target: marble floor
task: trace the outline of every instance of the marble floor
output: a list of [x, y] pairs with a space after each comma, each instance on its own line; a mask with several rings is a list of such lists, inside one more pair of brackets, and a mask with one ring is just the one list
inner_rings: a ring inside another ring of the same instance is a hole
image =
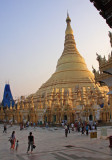
[[[70, 135], [69, 133], [67, 138], [65, 137], [63, 128], [45, 128], [35, 127], [37, 128], [30, 127], [21, 131], [20, 130], [19, 126], [7, 126], [7, 133], [3, 133], [3, 124], [0, 124], [0, 160], [75, 160], [111, 160], [112, 158], [112, 150], [109, 146], [109, 140], [105, 140], [100, 138], [101, 136], [101, 128], [99, 127], [97, 131], [99, 137], [91, 139], [89, 135], [87, 136], [77, 132], [73, 131], [71, 131]], [[32, 132], [35, 138], [35, 143], [36, 147], [31, 155], [31, 153], [28, 154], [26, 153], [28, 145], [28, 136], [30, 131]], [[19, 144], [18, 151], [14, 150], [10, 150], [10, 142], [8, 141], [12, 131], [15, 131], [16, 139], [20, 140], [19, 141]], [[112, 135], [112, 126], [108, 127], [107, 126], [107, 130], [108, 136]]]

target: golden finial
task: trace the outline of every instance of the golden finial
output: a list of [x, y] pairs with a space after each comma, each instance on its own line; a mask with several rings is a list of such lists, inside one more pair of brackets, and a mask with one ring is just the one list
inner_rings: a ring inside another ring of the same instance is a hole
[[69, 14], [67, 9], [67, 17], [69, 17]]
[[69, 16], [68, 10], [67, 12], [67, 19], [66, 17], [67, 27], [65, 33], [66, 35], [71, 34], [73, 35], [73, 31], [70, 24], [71, 20]]
[[71, 22], [71, 20], [69, 16], [68, 9], [67, 11], [67, 15], [66, 22], [69, 23]]

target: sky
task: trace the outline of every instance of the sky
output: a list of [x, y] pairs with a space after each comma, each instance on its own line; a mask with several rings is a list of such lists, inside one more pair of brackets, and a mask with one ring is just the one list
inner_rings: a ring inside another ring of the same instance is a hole
[[18, 99], [21, 95], [27, 96], [35, 92], [40, 88], [42, 84], [46, 82], [55, 71], [58, 59], [59, 59], [63, 51], [64, 47], [65, 33], [66, 25], [67, 9], [71, 20], [71, 25], [74, 32], [74, 36], [78, 50], [85, 60], [86, 63], [89, 70], [92, 71], [92, 65], [98, 70], [98, 64], [96, 58], [96, 52], [101, 55], [107, 57], [111, 50], [108, 34], [108, 31], [111, 31], [106, 22], [99, 14], [97, 10], [89, 0], [0, 0], [0, 101], [2, 101], [4, 89], [5, 84], [9, 82], [14, 99]]

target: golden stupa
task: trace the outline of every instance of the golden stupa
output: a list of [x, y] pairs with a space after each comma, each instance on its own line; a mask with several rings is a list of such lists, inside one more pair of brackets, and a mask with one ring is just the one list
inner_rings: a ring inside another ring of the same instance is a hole
[[38, 95], [40, 95], [44, 93], [51, 93], [51, 91], [53, 88], [57, 88], [61, 89], [62, 88], [66, 88], [64, 89], [79, 87], [77, 86], [84, 87], [96, 87], [95, 83], [94, 76], [88, 69], [84, 59], [77, 50], [76, 45], [74, 38], [73, 31], [70, 24], [71, 20], [69, 17], [68, 13], [67, 16], [66, 23], [67, 21], [67, 27], [65, 33], [65, 39], [64, 50], [60, 58], [59, 59], [57, 64], [55, 73], [50, 77], [46, 83], [44, 83], [36, 93], [35, 96]]
[[[38, 122], [42, 124], [47, 122], [49, 123], [60, 124], [64, 120], [70, 123], [74, 123], [75, 120], [89, 121], [90, 120], [96, 121], [97, 120], [110, 121], [110, 109], [108, 106], [108, 98], [106, 94], [108, 91], [106, 87], [100, 87], [99, 83], [95, 84], [94, 75], [89, 71], [83, 58], [77, 50], [76, 45], [73, 34], [73, 31], [70, 24], [71, 20], [68, 14], [67, 15], [66, 23], [67, 21], [67, 27], [65, 33], [65, 39], [64, 50], [61, 56], [58, 61], [57, 65], [56, 70], [52, 76], [41, 86], [37, 92], [29, 96], [25, 99], [21, 99], [17, 104], [17, 107], [6, 111], [4, 116], [3, 110], [0, 111], [0, 119], [7, 117], [7, 121], [12, 119], [18, 123], [27, 122], [27, 121], [36, 123]], [[101, 109], [102, 104], [104, 109]]]
[[[64, 49], [62, 54], [57, 63], [56, 70], [52, 76], [42, 85], [36, 93], [29, 96], [30, 97], [28, 98], [33, 97], [33, 101], [35, 105], [35, 108], [39, 109], [38, 110], [38, 119], [40, 119], [44, 121], [60, 123], [63, 119], [68, 120], [68, 122], [71, 122], [80, 117], [85, 106], [89, 106], [92, 108], [91, 109], [95, 107], [99, 104], [103, 104], [103, 98], [106, 97], [106, 93], [107, 87], [105, 90], [104, 87], [100, 87], [99, 84], [95, 84], [94, 75], [88, 69], [84, 59], [77, 50], [76, 45], [74, 38], [73, 31], [70, 24], [71, 20], [67, 12], [67, 16], [66, 21], [67, 25], [65, 33], [65, 38]], [[88, 117], [93, 115], [92, 111], [85, 116], [88, 120]], [[94, 114], [94, 118], [95, 120], [95, 116]], [[90, 108], [87, 109], [90, 110]]]

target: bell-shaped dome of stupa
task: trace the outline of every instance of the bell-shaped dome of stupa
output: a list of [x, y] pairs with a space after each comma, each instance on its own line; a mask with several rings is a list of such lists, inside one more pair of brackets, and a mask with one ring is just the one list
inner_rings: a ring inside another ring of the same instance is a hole
[[61, 56], [58, 61], [57, 63], [56, 70], [52, 75], [40, 88], [35, 94], [35, 96], [41, 94], [46, 93], [50, 93], [53, 88], [66, 88], [64, 89], [71, 88], [75, 88], [76, 86], [85, 87], [92, 87], [94, 88], [96, 86], [94, 78], [94, 75], [88, 69], [84, 59], [77, 50], [76, 45], [74, 38], [73, 31], [70, 24], [71, 20], [68, 14], [67, 15], [66, 21], [67, 25], [65, 33], [65, 38], [64, 49]]

